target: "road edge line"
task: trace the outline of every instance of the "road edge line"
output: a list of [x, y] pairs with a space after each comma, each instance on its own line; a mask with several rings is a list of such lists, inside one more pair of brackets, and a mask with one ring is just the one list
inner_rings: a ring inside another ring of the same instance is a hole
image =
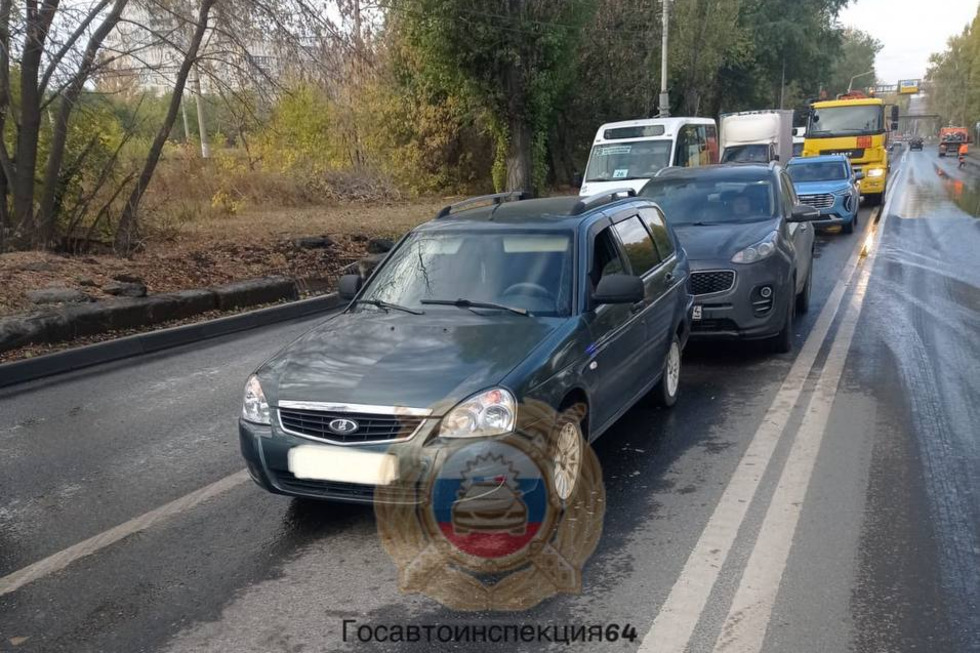
[[186, 511], [247, 481], [249, 477], [247, 471], [241, 470], [159, 507], [60, 551], [0, 578], [0, 597], [13, 592], [25, 585], [63, 569], [75, 562], [133, 534], [144, 530], [179, 513]]

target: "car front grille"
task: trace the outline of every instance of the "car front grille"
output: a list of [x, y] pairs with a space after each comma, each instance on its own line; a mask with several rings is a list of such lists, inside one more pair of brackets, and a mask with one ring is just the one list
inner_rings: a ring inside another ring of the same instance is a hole
[[708, 319], [693, 321], [691, 329], [693, 333], [726, 332], [733, 332], [739, 330], [736, 324], [732, 319], [723, 318], [719, 319]]
[[[289, 433], [341, 444], [353, 444], [399, 440], [408, 438], [417, 430], [424, 418], [417, 416], [394, 415], [290, 408], [278, 408], [281, 427]], [[350, 420], [357, 424], [357, 429], [349, 433], [339, 433], [329, 427], [330, 423], [337, 419]]]
[[814, 194], [810, 195], [800, 195], [799, 198], [800, 203], [811, 206], [818, 209], [831, 208], [834, 204], [834, 196], [831, 194]]
[[718, 271], [693, 272], [690, 277], [691, 294], [696, 295], [701, 295], [722, 292], [729, 290], [734, 286], [735, 276], [735, 272], [731, 270], [716, 270]]

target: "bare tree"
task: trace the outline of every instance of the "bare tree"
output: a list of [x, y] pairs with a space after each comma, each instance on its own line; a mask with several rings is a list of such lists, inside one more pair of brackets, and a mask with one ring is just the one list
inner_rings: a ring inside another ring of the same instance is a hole
[[140, 227], [138, 217], [139, 204], [151, 180], [166, 141], [172, 129], [177, 116], [188, 76], [197, 59], [200, 46], [208, 29], [208, 19], [215, 0], [201, 0], [196, 26], [176, 78], [174, 88], [165, 118], [150, 148], [139, 176], [122, 212], [116, 233], [114, 245], [118, 254], [130, 254], [139, 242]]

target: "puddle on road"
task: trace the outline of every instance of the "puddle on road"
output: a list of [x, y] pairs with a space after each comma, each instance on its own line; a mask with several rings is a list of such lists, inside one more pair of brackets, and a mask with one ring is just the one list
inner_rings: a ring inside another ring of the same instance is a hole
[[[951, 201], [966, 214], [972, 217], [980, 217], [980, 179], [964, 179], [936, 164], [935, 169], [941, 185], [942, 195], [938, 193], [924, 193], [924, 195], [933, 195], [927, 199], [947, 199]], [[924, 200], [928, 198], [920, 196], [918, 200]]]

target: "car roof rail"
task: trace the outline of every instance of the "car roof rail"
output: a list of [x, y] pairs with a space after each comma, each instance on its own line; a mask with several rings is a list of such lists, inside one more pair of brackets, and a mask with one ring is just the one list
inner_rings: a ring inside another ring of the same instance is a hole
[[603, 204], [615, 201], [622, 195], [626, 197], [636, 197], [637, 193], [634, 188], [622, 187], [588, 196], [578, 201], [571, 209], [570, 215], [574, 216], [582, 213], [598, 204]]
[[487, 195], [470, 198], [444, 207], [437, 214], [436, 219], [444, 218], [453, 212], [483, 204], [498, 205], [506, 201], [518, 201], [529, 199], [530, 195], [527, 191], [521, 190]]

